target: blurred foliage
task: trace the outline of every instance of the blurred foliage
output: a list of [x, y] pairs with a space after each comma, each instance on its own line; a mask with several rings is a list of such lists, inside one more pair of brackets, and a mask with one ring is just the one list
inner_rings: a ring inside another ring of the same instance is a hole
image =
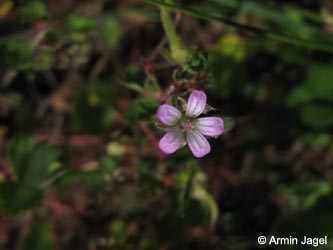
[[292, 107], [297, 107], [299, 108], [302, 121], [307, 125], [316, 129], [327, 129], [333, 125], [333, 116], [330, 114], [331, 106], [333, 103], [333, 99], [331, 93], [333, 93], [333, 87], [332, 82], [333, 76], [332, 65], [312, 65], [309, 69], [306, 77], [303, 83], [292, 90], [289, 97], [288, 96], [287, 103]]
[[33, 45], [28, 41], [24, 39], [11, 39], [10, 42], [5, 43], [4, 48], [6, 54], [5, 56], [6, 62], [8, 65], [10, 67], [17, 70], [22, 70], [29, 69], [31, 66], [31, 58], [32, 58], [35, 51], [35, 49]]
[[10, 11], [13, 7], [13, 4], [11, 0], [5, 0], [1, 2], [0, 7], [0, 18], [6, 16]]
[[[53, 241], [52, 236], [52, 230], [51, 225], [45, 222], [43, 222], [34, 226], [28, 236], [25, 243], [25, 249], [34, 249], [38, 250], [49, 249], [54, 249]], [[36, 241], [37, 237], [39, 239]]]
[[17, 10], [19, 14], [19, 16], [22, 22], [30, 22], [38, 20], [43, 20], [49, 17], [49, 14], [45, 2], [41, 0], [33, 0], [27, 2], [23, 5], [18, 8]]
[[205, 71], [207, 67], [207, 56], [202, 53], [194, 53], [194, 55], [190, 57], [182, 64], [180, 69], [177, 70], [175, 74], [175, 78], [178, 82], [182, 82], [191, 80], [195, 75]]
[[72, 121], [74, 130], [79, 133], [96, 134], [104, 132], [108, 128], [110, 127], [113, 115], [114, 115], [113, 104], [113, 99], [116, 94], [114, 88], [109, 84], [100, 83], [92, 83], [86, 88], [82, 89], [76, 94], [76, 98], [74, 104], [72, 115]]
[[14, 171], [14, 181], [2, 184], [0, 187], [1, 197], [1, 204], [3, 211], [9, 214], [15, 213], [32, 207], [40, 205], [40, 204], [44, 190], [43, 186], [45, 181], [53, 174], [50, 171], [51, 164], [55, 162], [60, 157], [60, 152], [58, 148], [47, 146], [49, 145], [43, 144], [35, 145], [34, 139], [30, 137], [25, 137], [15, 137], [8, 143], [6, 155], [8, 160]]
[[[42, 0], [20, 1], [2, 0], [0, 4], [0, 171], [0, 249], [66, 249], [167, 250], [180, 249], [245, 250], [258, 248], [257, 237], [263, 235], [329, 237], [329, 244], [316, 249], [332, 249], [332, 192], [333, 60], [333, 17], [331, 1], [298, 1], [184, 0], [104, 1]], [[185, 147], [168, 156], [159, 151], [158, 143], [164, 131], [157, 128], [156, 111], [160, 103], [182, 104], [192, 89], [202, 89], [207, 93], [210, 115], [224, 118], [225, 132], [220, 138], [210, 139], [211, 154], [199, 160]], [[301, 249], [302, 246], [261, 246], [268, 249]]]

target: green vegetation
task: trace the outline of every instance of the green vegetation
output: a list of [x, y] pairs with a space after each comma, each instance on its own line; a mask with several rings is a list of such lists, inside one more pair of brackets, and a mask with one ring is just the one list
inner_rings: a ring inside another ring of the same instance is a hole
[[[295, 249], [311, 249], [303, 246], [259, 246], [258, 236], [271, 235], [286, 237], [328, 237], [328, 244], [315, 248], [322, 250], [333, 249], [332, 213], [333, 135], [333, 14], [331, 1], [223, 0], [146, 0], [110, 1], [38, 0], [24, 1], [2, 0], [0, 4], [0, 152], [0, 249], [15, 250], [87, 249], [144, 250], [202, 250]], [[200, 160], [194, 157], [187, 146], [168, 156], [159, 149], [159, 141], [165, 132], [156, 116], [157, 108], [165, 102], [181, 108], [194, 88], [206, 92], [208, 104], [204, 112], [223, 118], [225, 131], [220, 137], [210, 139], [211, 152]]]

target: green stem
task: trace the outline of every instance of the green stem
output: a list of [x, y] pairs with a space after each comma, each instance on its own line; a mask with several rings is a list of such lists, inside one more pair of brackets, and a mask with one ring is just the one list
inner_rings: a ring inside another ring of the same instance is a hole
[[156, 76], [152, 74], [148, 72], [147, 71], [147, 76], [148, 76], [153, 85], [156, 89], [158, 92], [158, 93], [162, 93], [162, 90], [156, 77], [154, 77]]
[[161, 5], [160, 10], [162, 23], [170, 44], [170, 49], [173, 51], [180, 49], [180, 41], [177, 35], [173, 26], [173, 24], [166, 7]]
[[188, 51], [183, 46], [182, 42], [178, 36], [175, 30], [171, 19], [168, 12], [168, 8], [165, 6], [160, 6], [161, 18], [163, 26], [169, 41], [170, 45], [170, 60], [171, 58], [174, 62], [181, 63], [183, 62], [187, 59], [188, 55]]
[[312, 40], [308, 39], [300, 39], [295, 37], [289, 36], [273, 31], [269, 31], [264, 29], [243, 24], [224, 18], [225, 17], [207, 15], [203, 14], [198, 11], [192, 9], [188, 9], [177, 5], [158, 1], [154, 0], [143, 0], [146, 2], [154, 5], [160, 7], [166, 7], [171, 10], [175, 10], [183, 13], [188, 15], [204, 19], [211, 21], [220, 22], [233, 27], [246, 31], [251, 32], [266, 39], [287, 44], [299, 46], [304, 48], [320, 50], [326, 52], [333, 53], [333, 47], [330, 41], [325, 42], [325, 41]]
[[253, 27], [248, 25], [244, 25], [227, 19], [222, 17], [209, 16], [202, 14], [199, 12], [194, 10], [188, 9], [172, 4], [161, 2], [160, 2], [153, 0], [142, 0], [148, 3], [156, 6], [160, 8], [161, 8], [165, 7], [171, 10], [179, 11], [179, 12], [192, 16], [204, 19], [211, 21], [220, 22], [222, 22], [228, 25], [230, 25], [243, 30], [249, 31], [260, 34], [265, 32], [265, 31], [259, 28]]

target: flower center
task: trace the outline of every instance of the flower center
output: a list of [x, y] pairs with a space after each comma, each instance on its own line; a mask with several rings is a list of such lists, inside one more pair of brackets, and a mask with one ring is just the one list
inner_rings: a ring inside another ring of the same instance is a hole
[[183, 122], [182, 124], [182, 128], [184, 132], [192, 132], [195, 128], [195, 126], [192, 122], [188, 121], [187, 122]]

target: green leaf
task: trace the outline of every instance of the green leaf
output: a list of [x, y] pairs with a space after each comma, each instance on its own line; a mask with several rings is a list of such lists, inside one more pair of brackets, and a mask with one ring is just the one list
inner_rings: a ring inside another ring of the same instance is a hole
[[125, 111], [125, 117], [129, 122], [136, 123], [139, 121], [146, 120], [150, 120], [152, 115], [155, 114], [156, 110], [158, 106], [158, 102], [150, 97], [142, 96], [132, 101]]
[[27, 3], [22, 6], [18, 8], [18, 12], [20, 17], [23, 22], [30, 22], [41, 19], [45, 19], [49, 18], [49, 14], [45, 3], [43, 2], [45, 1], [37, 0], [30, 0], [32, 1], [27, 1]]
[[53, 234], [51, 225], [47, 222], [42, 222], [33, 226], [33, 227], [27, 238], [24, 243], [24, 249], [27, 250], [32, 250], [30, 249], [39, 250], [50, 250], [54, 249], [53, 238]]
[[90, 84], [89, 88], [84, 88], [79, 91], [76, 96], [75, 101], [74, 107], [71, 114], [72, 118], [72, 124], [73, 128], [76, 132], [90, 134], [101, 134], [110, 127], [112, 119], [114, 114], [113, 103], [115, 93], [114, 88], [110, 85], [98, 82]]
[[240, 36], [235, 33], [228, 33], [223, 35], [220, 39], [215, 45], [213, 49], [213, 53], [220, 53], [224, 56], [228, 57], [232, 59], [236, 62], [243, 62], [247, 55], [248, 46], [248, 42]]
[[1, 211], [3, 211], [5, 215], [9, 216], [17, 213], [24, 210], [39, 206], [41, 204], [41, 200], [43, 196], [43, 190], [39, 188], [33, 187], [27, 187], [18, 183], [11, 182], [8, 182], [0, 184], [0, 205]]
[[37, 145], [34, 149], [34, 151], [31, 155], [28, 162], [24, 164], [26, 168], [24, 177], [22, 181], [24, 186], [35, 187], [41, 187], [42, 183], [49, 177], [50, 168], [53, 163], [59, 159], [61, 153], [60, 149], [54, 146], [50, 146], [45, 143], [42, 143]]
[[18, 136], [9, 141], [6, 152], [6, 156], [10, 164], [14, 171], [16, 178], [11, 182], [7, 182], [0, 184], [0, 205], [5, 213], [10, 214], [34, 207], [40, 204], [44, 191], [42, 184], [51, 176], [50, 168], [53, 163], [59, 159], [61, 152], [59, 148], [42, 143], [37, 145], [36, 146], [33, 137]]
[[107, 47], [112, 48], [114, 48], [118, 43], [120, 39], [121, 35], [121, 28], [119, 23], [117, 19], [116, 18], [112, 16], [105, 17], [107, 18], [102, 19], [99, 25], [99, 31]]
[[48, 51], [39, 51], [34, 57], [34, 69], [41, 71], [43, 71], [47, 70], [51, 68], [54, 62], [54, 57], [52, 53]]
[[86, 184], [91, 190], [96, 191], [103, 189], [107, 186], [107, 182], [119, 165], [115, 159], [111, 157], [104, 157], [101, 161], [96, 169], [87, 171], [67, 170], [63, 176], [55, 182], [55, 186], [62, 192], [66, 192], [71, 185], [79, 183], [82, 184]]
[[106, 183], [104, 177], [99, 170], [80, 171], [70, 170], [69, 169], [60, 179], [56, 181], [55, 185], [56, 185], [60, 192], [66, 192], [71, 185], [78, 184], [78, 183], [87, 185], [87, 186], [93, 190], [97, 190], [101, 188], [101, 187], [105, 187]]
[[28, 70], [32, 68], [33, 68], [33, 61], [32, 59], [35, 51], [35, 47], [29, 40], [21, 38], [13, 38], [6, 40], [2, 45], [4, 49], [5, 56], [4, 59], [7, 65], [11, 68], [17, 70]]
[[287, 104], [291, 107], [299, 109], [300, 116], [304, 124], [315, 129], [324, 129], [329, 127], [333, 125], [333, 116], [331, 111], [331, 107], [333, 103], [333, 97], [331, 93], [333, 93], [333, 86], [332, 82], [333, 76], [333, 66], [331, 65], [314, 64], [310, 67], [303, 83], [295, 87], [287, 97]]
[[308, 104], [301, 107], [300, 108], [300, 112], [301, 118], [304, 124], [315, 129], [323, 129], [332, 127], [333, 123], [332, 105], [328, 105], [312, 104]]
[[202, 203], [206, 205], [209, 209], [210, 213], [210, 225], [214, 227], [217, 221], [219, 212], [217, 203], [216, 202], [213, 196], [204, 188], [200, 184], [196, 183], [195, 184], [193, 187], [193, 197], [198, 200]]
[[216, 202], [211, 194], [205, 189], [204, 184], [206, 177], [205, 173], [200, 170], [197, 170], [197, 166], [195, 162], [190, 162], [187, 170], [183, 171], [178, 177], [180, 184], [182, 187], [180, 193], [180, 202], [179, 208], [182, 216], [186, 216], [185, 212], [191, 201], [191, 198], [197, 200], [209, 210], [210, 218], [210, 225], [213, 226], [216, 224], [218, 217], [219, 210]]
[[66, 27], [73, 31], [73, 30], [77, 31], [81, 31], [88, 32], [93, 30], [96, 26], [96, 22], [94, 19], [82, 16], [72, 14], [67, 17], [66, 22], [67, 26]]
[[299, 181], [294, 183], [290, 185], [286, 185], [282, 184], [278, 185], [277, 190], [278, 193], [285, 198], [285, 199], [289, 204], [292, 210], [296, 212], [301, 212], [306, 211], [313, 208], [318, 200], [325, 196], [326, 196], [332, 192], [332, 188], [330, 183], [326, 181], [321, 181], [315, 182], [306, 180], [304, 181]]
[[105, 174], [112, 175], [113, 173], [118, 167], [119, 166], [117, 162], [114, 158], [110, 157], [104, 157], [101, 161], [99, 165], [100, 168], [104, 175]]
[[293, 107], [311, 102], [312, 101], [333, 101], [333, 86], [332, 82], [333, 76], [333, 65], [314, 64], [310, 66], [309, 70], [303, 83], [293, 89], [287, 99], [287, 102], [289, 106]]
[[14, 171], [15, 174], [19, 181], [23, 179], [26, 171], [26, 166], [24, 165], [28, 162], [30, 154], [31, 154], [35, 146], [35, 141], [33, 137], [23, 136], [19, 136], [12, 138], [8, 143], [6, 149], [6, 157]]
[[125, 222], [119, 219], [113, 220], [110, 226], [110, 230], [112, 237], [115, 241], [115, 244], [118, 246], [123, 246], [126, 242], [126, 230], [127, 226], [126, 226]]

